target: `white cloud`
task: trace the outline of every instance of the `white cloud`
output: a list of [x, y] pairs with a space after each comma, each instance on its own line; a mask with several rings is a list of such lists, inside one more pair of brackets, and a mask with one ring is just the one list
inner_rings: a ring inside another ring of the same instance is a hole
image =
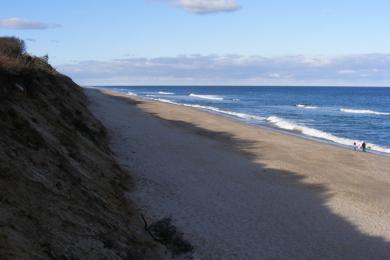
[[382, 86], [390, 86], [390, 54], [368, 54], [364, 55], [358, 55], [324, 58], [300, 56], [287, 56], [273, 57], [230, 55], [199, 55], [153, 58], [136, 58], [120, 59], [109, 61], [83, 61], [71, 64], [58, 65], [58, 70], [72, 77], [81, 84], [94, 85], [105, 85], [109, 84], [118, 85], [168, 85], [172, 84], [179, 85], [302, 85], [344, 85], [365, 86], [369, 85]]
[[59, 25], [55, 24], [50, 24], [42, 22], [36, 21], [27, 20], [15, 17], [11, 18], [3, 19], [0, 20], [0, 28], [11, 29], [35, 29], [35, 30], [52, 28], [59, 27]]
[[356, 72], [356, 71], [348, 69], [342, 69], [344, 70], [339, 70], [338, 73], [341, 74], [355, 74]]
[[170, 2], [174, 5], [184, 9], [189, 12], [199, 14], [205, 14], [221, 12], [228, 12], [237, 11], [241, 7], [237, 4], [236, 0], [170, 0]]

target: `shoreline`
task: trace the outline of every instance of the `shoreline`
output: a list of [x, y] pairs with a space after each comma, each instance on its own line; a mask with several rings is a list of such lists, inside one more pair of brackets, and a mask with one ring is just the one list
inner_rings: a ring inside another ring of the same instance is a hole
[[246, 123], [245, 120], [233, 117], [234, 116], [224, 115], [215, 111], [183, 105], [183, 104], [172, 102], [165, 102], [157, 99], [147, 98], [136, 95], [130, 95], [122, 93], [109, 90], [97, 90], [108, 94], [118, 96], [126, 97], [131, 98], [136, 100], [140, 100], [148, 102], [155, 102], [172, 105], [180, 107], [185, 107], [225, 118], [239, 123], [258, 128], [269, 131], [273, 131], [278, 133], [316, 142], [323, 144], [326, 144], [341, 148], [348, 150], [351, 150], [355, 152], [359, 152], [381, 156], [386, 158], [390, 158], [390, 153], [383, 152], [369, 149], [364, 152], [360, 150], [353, 150], [353, 145], [347, 145], [339, 143], [329, 140], [323, 138], [306, 135], [297, 131], [283, 129], [278, 127], [271, 124], [256, 124]]
[[191, 108], [151, 101], [146, 101], [116, 93], [104, 93], [93, 90], [86, 90], [87, 95], [91, 101], [90, 109], [103, 123], [109, 131], [111, 147], [119, 164], [130, 171], [135, 178], [136, 190], [129, 195], [152, 219], [171, 218], [187, 240], [195, 246], [195, 252], [199, 258], [235, 259], [239, 256], [249, 259], [266, 258], [334, 259], [365, 259], [374, 255], [381, 259], [390, 258], [390, 203], [387, 199], [390, 195], [390, 176], [388, 172], [390, 165], [388, 158], [368, 153], [358, 153], [329, 144], [325, 144], [244, 124], [238, 121]]

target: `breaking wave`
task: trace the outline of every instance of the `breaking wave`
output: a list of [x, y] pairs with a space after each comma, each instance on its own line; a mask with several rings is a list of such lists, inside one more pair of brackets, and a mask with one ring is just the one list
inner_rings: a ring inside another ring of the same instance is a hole
[[180, 105], [182, 104], [180, 104], [170, 100], [159, 98], [155, 98], [149, 97], [146, 99], [157, 101], [171, 104]]
[[181, 104], [184, 106], [197, 108], [201, 109], [208, 110], [228, 115], [237, 117], [242, 119], [251, 120], [256, 120], [260, 121], [265, 119], [265, 117], [258, 116], [254, 115], [237, 112], [230, 111], [226, 110], [222, 110], [215, 107], [209, 106], [196, 105], [188, 104]]
[[223, 99], [224, 98], [219, 96], [213, 95], [203, 95], [191, 93], [189, 96], [203, 99], [213, 100], [222, 101]]
[[205, 106], [194, 104], [178, 103], [170, 100], [159, 98], [147, 98], [153, 100], [167, 103], [172, 104], [179, 105], [187, 107], [191, 107], [199, 109], [211, 111], [240, 118], [242, 119], [251, 120], [256, 120], [258, 121], [265, 120], [265, 117], [264, 117], [253, 115], [237, 112], [219, 109], [215, 107], [209, 106]]
[[[297, 124], [291, 121], [280, 118], [276, 116], [269, 116], [266, 120], [279, 128], [300, 133], [309, 136], [330, 141], [340, 144], [350, 146], [355, 142], [357, 143], [361, 143], [361, 140], [354, 140], [346, 138], [338, 137], [332, 134], [323, 131], [308, 127]], [[372, 150], [385, 153], [390, 153], [390, 148], [380, 146], [375, 144], [367, 143], [367, 147]]]
[[173, 95], [176, 93], [171, 92], [159, 91], [158, 94], [165, 95]]
[[297, 104], [296, 107], [310, 109], [317, 109], [318, 107], [317, 106], [313, 106], [301, 104]]
[[[227, 115], [242, 119], [249, 120], [264, 121], [264, 120], [281, 129], [297, 132], [300, 134], [316, 138], [321, 139], [348, 146], [351, 146], [354, 142], [359, 143], [363, 140], [355, 140], [336, 136], [330, 133], [325, 132], [317, 129], [297, 124], [295, 122], [288, 120], [275, 116], [270, 116], [266, 118], [261, 116], [254, 115], [243, 113], [224, 110], [211, 106], [206, 106], [195, 104], [178, 103], [170, 100], [159, 98], [148, 98], [148, 99], [187, 107], [191, 107], [208, 111], [212, 111], [223, 115]], [[390, 154], [390, 148], [377, 145], [371, 143], [367, 143], [367, 148], [379, 152], [386, 153]]]
[[343, 112], [347, 113], [362, 114], [366, 114], [383, 115], [390, 115], [390, 113], [386, 112], [379, 112], [370, 110], [358, 109], [349, 109], [341, 108], [340, 111]]
[[139, 96], [135, 93], [130, 91], [128, 91], [124, 94], [131, 96]]

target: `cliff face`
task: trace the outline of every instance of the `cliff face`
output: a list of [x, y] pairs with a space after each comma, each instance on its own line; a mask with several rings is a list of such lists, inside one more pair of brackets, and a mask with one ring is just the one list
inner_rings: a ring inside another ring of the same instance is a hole
[[158, 258], [155, 254], [157, 246], [144, 234], [135, 209], [124, 197], [124, 193], [131, 185], [129, 178], [121, 170], [112, 158], [107, 144], [106, 131], [87, 109], [87, 100], [80, 87], [67, 77], [60, 74], [49, 68], [23, 70], [12, 73], [0, 67], [0, 259], [135, 259]]

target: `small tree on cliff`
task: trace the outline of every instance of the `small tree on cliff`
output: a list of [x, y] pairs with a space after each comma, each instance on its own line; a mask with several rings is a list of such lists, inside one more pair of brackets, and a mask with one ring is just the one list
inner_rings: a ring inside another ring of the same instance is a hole
[[25, 52], [25, 44], [23, 40], [13, 37], [0, 37], [0, 55], [2, 55], [7, 56], [12, 58], [16, 58], [24, 54]]

